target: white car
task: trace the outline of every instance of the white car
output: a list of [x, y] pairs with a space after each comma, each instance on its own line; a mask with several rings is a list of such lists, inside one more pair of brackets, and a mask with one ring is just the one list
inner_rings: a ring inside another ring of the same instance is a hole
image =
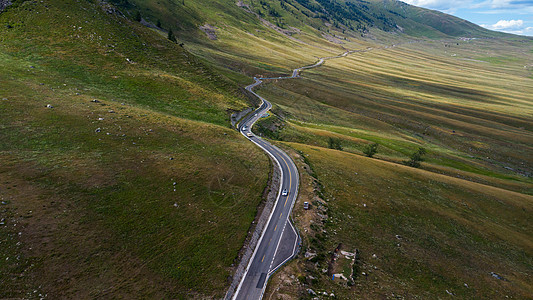
[[247, 135], [249, 137], [253, 137], [253, 133], [252, 132], [248, 132]]
[[287, 189], [283, 189], [282, 194], [282, 196], [287, 196], [288, 194], [288, 193]]
[[242, 129], [244, 131], [248, 130], [247, 129], [247, 126], [243, 126]]

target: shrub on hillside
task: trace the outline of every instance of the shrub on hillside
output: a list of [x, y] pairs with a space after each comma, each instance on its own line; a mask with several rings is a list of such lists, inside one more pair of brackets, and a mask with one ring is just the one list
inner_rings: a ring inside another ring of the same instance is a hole
[[418, 150], [411, 155], [410, 160], [406, 161], [404, 161], [404, 164], [409, 166], [417, 168], [420, 167], [422, 161], [424, 161], [423, 156], [424, 155], [428, 152], [427, 151], [425, 148], [421, 147]]
[[330, 137], [328, 142], [328, 146], [330, 149], [341, 150], [342, 152], [343, 148], [341, 142], [341, 140], [337, 138], [334, 138]]
[[363, 152], [367, 157], [371, 157], [372, 158], [377, 152], [379, 144], [375, 143], [367, 145], [364, 149]]

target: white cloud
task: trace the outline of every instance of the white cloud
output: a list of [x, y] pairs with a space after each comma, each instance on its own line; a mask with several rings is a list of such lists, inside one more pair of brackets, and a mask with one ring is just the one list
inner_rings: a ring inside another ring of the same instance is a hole
[[413, 5], [421, 7], [423, 7], [440, 10], [451, 10], [456, 8], [460, 6], [464, 6], [465, 4], [469, 4], [470, 1], [452, 0], [403, 0], [403, 2]]
[[[477, 19], [484, 19], [484, 22], [497, 22], [492, 24], [480, 25], [488, 29], [506, 32], [516, 34], [533, 36], [533, 29], [531, 26], [533, 23], [533, 0], [401, 0], [412, 5], [438, 10], [447, 13], [455, 15], [460, 11], [459, 15], [473, 21], [471, 18], [477, 15]], [[504, 20], [496, 21], [504, 16], [507, 18], [512, 18], [512, 20]], [[478, 17], [483, 15], [486, 17]]]
[[513, 34], [529, 36], [533, 36], [533, 27], [528, 27], [518, 30], [503, 30], [504, 32]]
[[504, 30], [515, 30], [522, 29], [524, 26], [524, 21], [522, 20], [501, 20], [496, 23], [492, 25], [480, 25], [488, 29], [501, 31]]
[[483, 27], [488, 29], [493, 30], [520, 35], [524, 35], [533, 36], [533, 27], [526, 27], [524, 20], [501, 20], [496, 23], [491, 25], [480, 25]]
[[485, 3], [492, 8], [509, 8], [511, 9], [532, 7], [533, 5], [533, 1], [527, 0], [491, 0], [484, 2]]
[[412, 5], [439, 10], [455, 10], [460, 8], [473, 9], [486, 9], [495, 10], [518, 13], [533, 13], [533, 0], [401, 0], [404, 2]]

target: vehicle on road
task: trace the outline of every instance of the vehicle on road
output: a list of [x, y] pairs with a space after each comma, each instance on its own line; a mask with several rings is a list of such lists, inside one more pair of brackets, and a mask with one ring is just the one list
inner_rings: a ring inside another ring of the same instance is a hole
[[247, 135], [249, 137], [253, 137], [253, 133], [252, 132], [248, 132]]
[[244, 131], [248, 130], [247, 129], [247, 126], [243, 126], [242, 129]]
[[288, 194], [288, 193], [287, 189], [283, 189], [282, 194], [282, 196], [287, 196]]

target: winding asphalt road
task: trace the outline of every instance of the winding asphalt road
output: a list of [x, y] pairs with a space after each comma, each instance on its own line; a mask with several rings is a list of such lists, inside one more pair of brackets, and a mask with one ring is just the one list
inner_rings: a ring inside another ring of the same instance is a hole
[[271, 274], [294, 256], [298, 252], [299, 237], [289, 218], [292, 209], [297, 198], [299, 183], [299, 176], [298, 171], [294, 163], [286, 153], [262, 139], [252, 133], [251, 129], [254, 124], [273, 107], [270, 103], [252, 90], [266, 80], [273, 80], [297, 78], [302, 70], [318, 67], [329, 59], [344, 57], [353, 52], [362, 52], [361, 51], [348, 51], [338, 56], [320, 58], [315, 64], [295, 69], [290, 77], [254, 78], [255, 82], [245, 88], [262, 101], [260, 107], [242, 120], [239, 124], [239, 131], [246, 137], [265, 151], [277, 164], [281, 171], [280, 189], [272, 212], [254, 251], [243, 276], [232, 299], [237, 300], [250, 300], [261, 299], [265, 290], [267, 282]]
[[239, 124], [239, 129], [242, 134], [269, 154], [281, 170], [280, 189], [273, 210], [247, 267], [245, 273], [238, 286], [233, 299], [261, 299], [268, 279], [273, 272], [296, 254], [299, 241], [299, 236], [290, 221], [289, 216], [297, 197], [299, 184], [299, 176], [297, 168], [291, 158], [283, 151], [253, 134], [251, 128], [255, 122], [270, 110], [272, 106], [269, 102], [251, 90], [263, 81], [256, 78], [256, 82], [245, 88], [263, 101], [261, 106]]

